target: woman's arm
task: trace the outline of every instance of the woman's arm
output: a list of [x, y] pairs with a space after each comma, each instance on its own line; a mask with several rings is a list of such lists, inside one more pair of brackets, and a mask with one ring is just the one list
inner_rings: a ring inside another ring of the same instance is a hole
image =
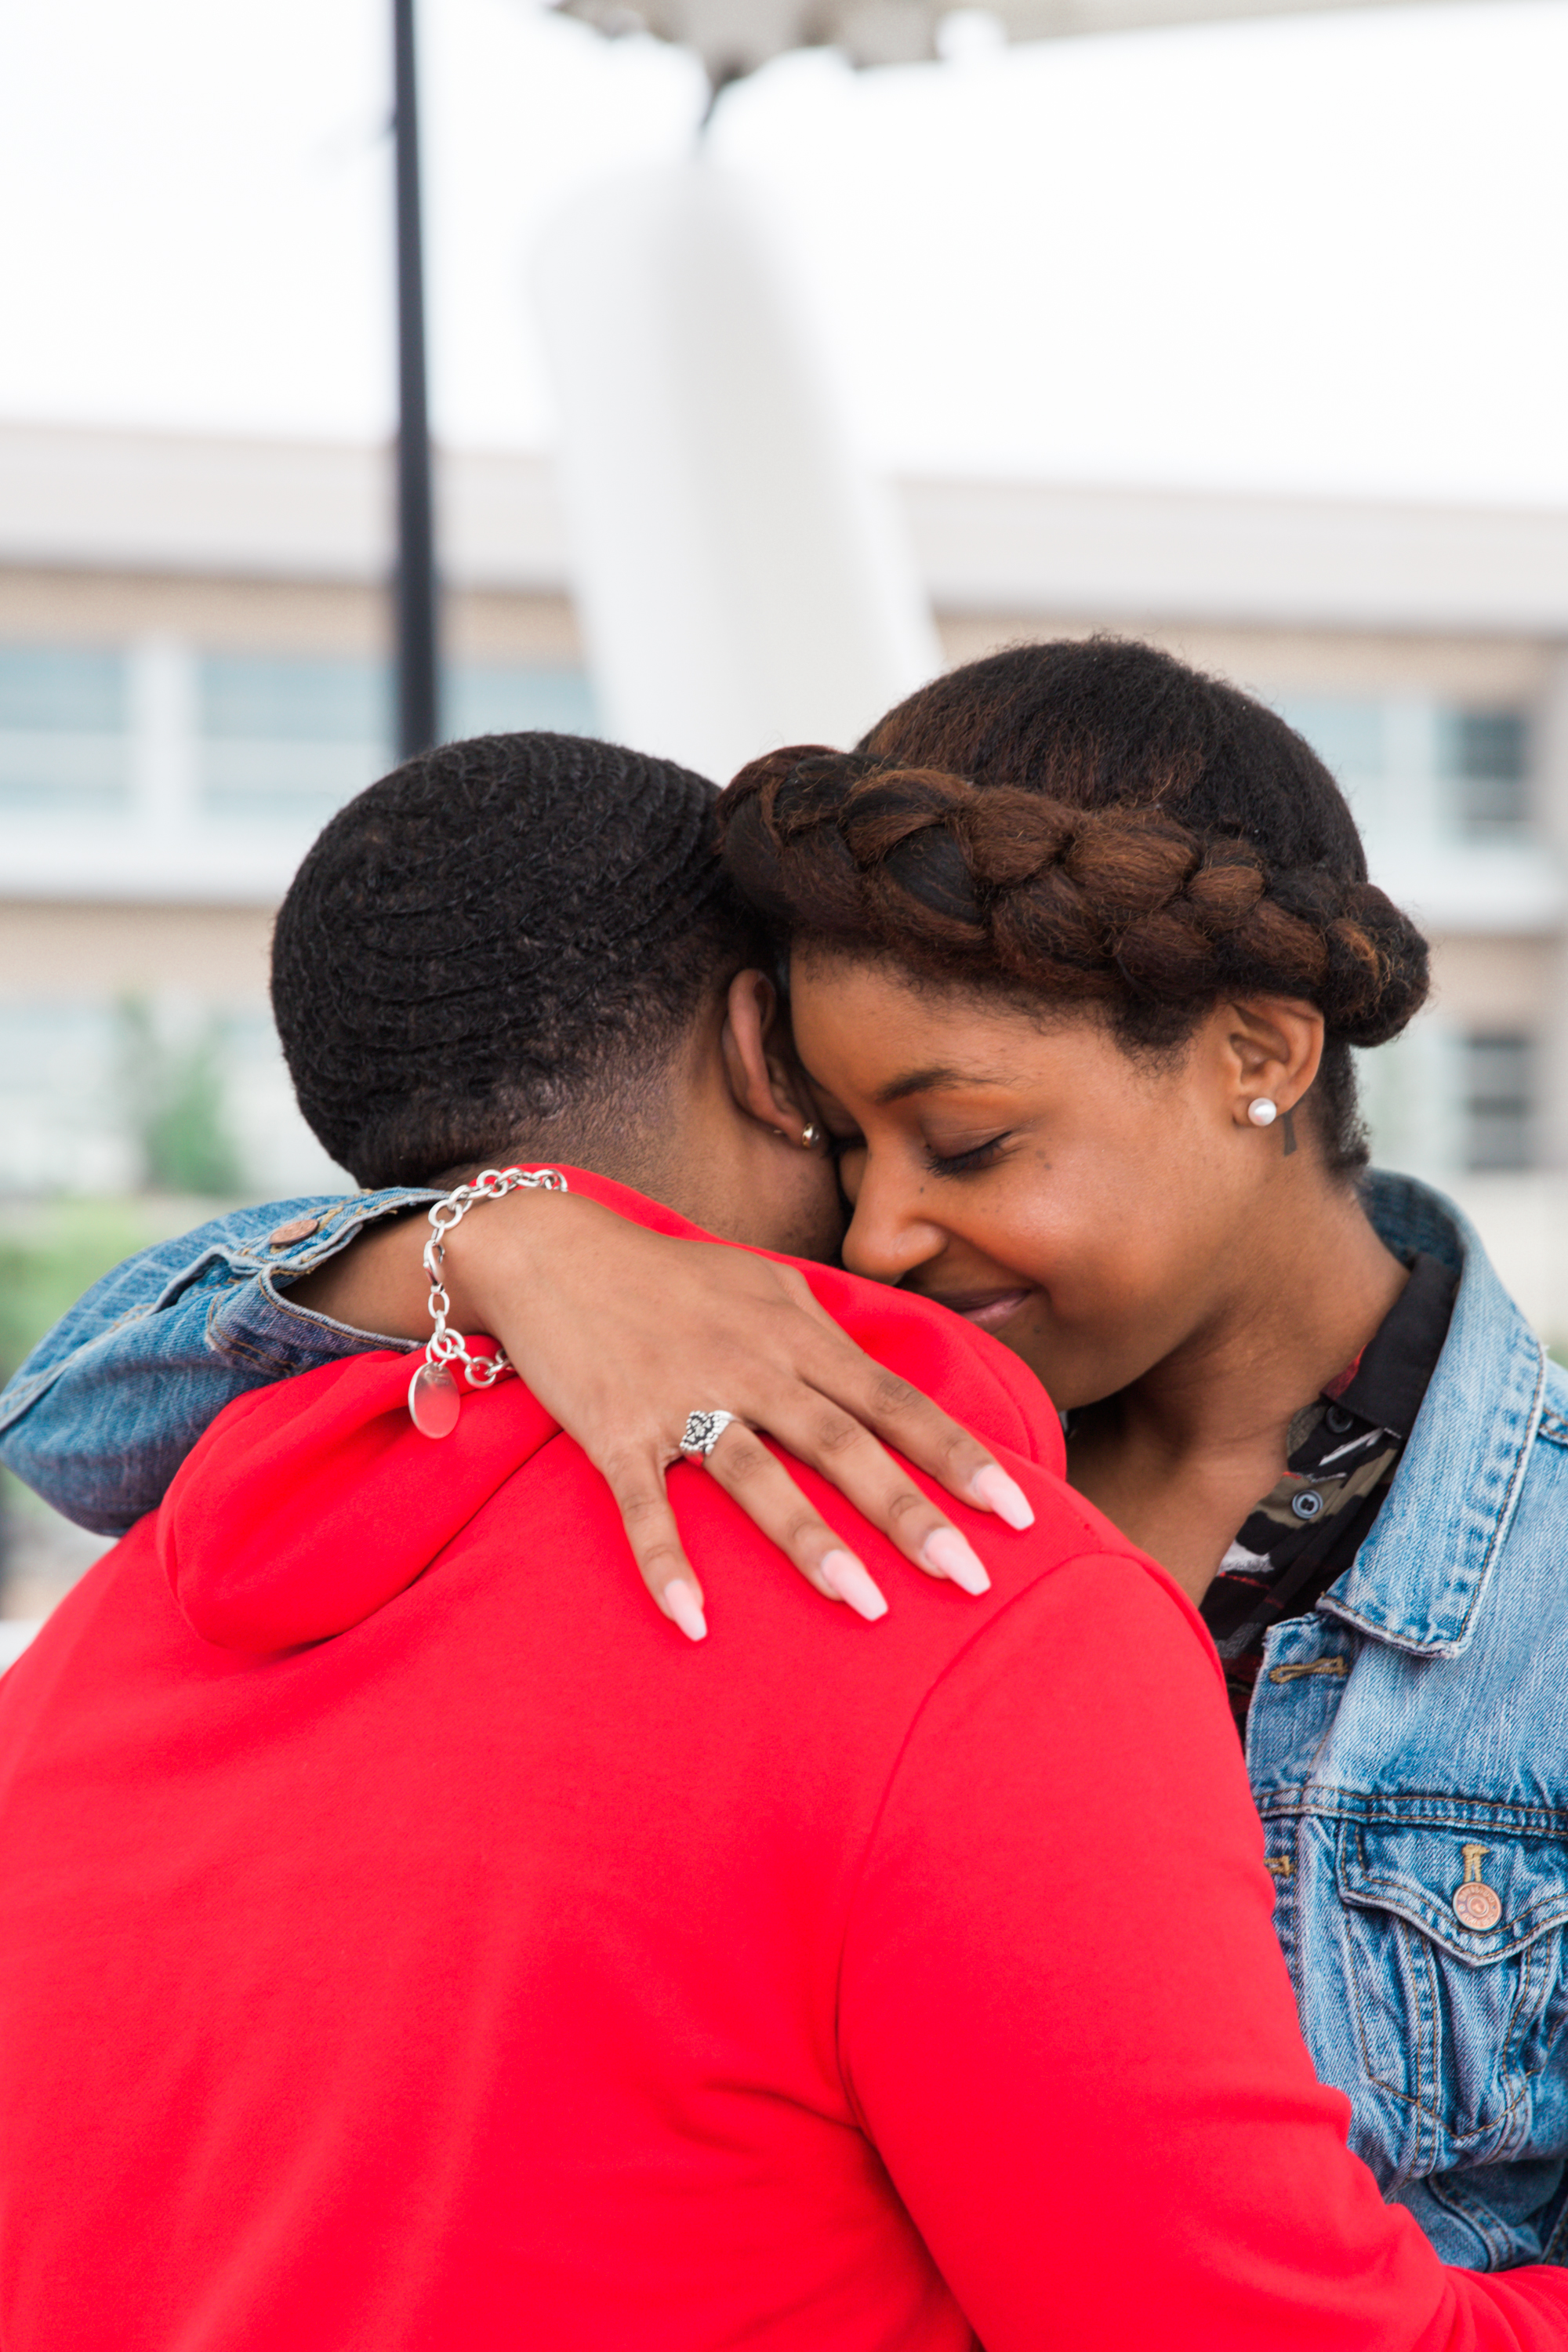
[[[1033, 1520], [1023, 1493], [984, 1445], [921, 1393], [865, 1354], [816, 1302], [800, 1269], [744, 1249], [652, 1232], [584, 1195], [515, 1192], [452, 1230], [446, 1245], [452, 1328], [493, 1335], [547, 1412], [579, 1443], [613, 1489], [638, 1568], [658, 1605], [696, 1639], [701, 1633], [701, 1586], [683, 1548], [664, 1486], [689, 1409], [721, 1405], [745, 1425], [725, 1431], [707, 1468], [817, 1590], [876, 1617], [886, 1606], [868, 1576], [753, 1431], [762, 1431], [817, 1470], [917, 1566], [977, 1592], [989, 1581], [972, 1548], [886, 1448], [893, 1447], [962, 1500], [1022, 1528]], [[430, 1333], [424, 1219], [412, 1219], [369, 1236], [295, 1289], [295, 1299], [339, 1321], [421, 1340]]]
[[366, 1227], [437, 1197], [427, 1189], [398, 1187], [374, 1193], [295, 1199], [236, 1212], [141, 1252], [102, 1277], [40, 1341], [0, 1394], [0, 1462], [67, 1517], [100, 1534], [121, 1535], [160, 1501], [180, 1462], [232, 1398], [283, 1377], [371, 1348], [403, 1344], [393, 1335], [348, 1328], [300, 1307], [288, 1284], [353, 1244]]
[[[639, 1567], [659, 1605], [689, 1633], [700, 1632], [700, 1585], [681, 1548], [663, 1485], [688, 1409], [718, 1402], [811, 1462], [928, 1572], [984, 1584], [973, 1552], [878, 1442], [894, 1446], [960, 1497], [1023, 1525], [1028, 1510], [1012, 1480], [958, 1423], [859, 1350], [818, 1307], [799, 1271], [755, 1255], [648, 1232], [584, 1196], [518, 1192], [465, 1222], [447, 1241], [454, 1328], [493, 1332], [551, 1413], [581, 1443], [614, 1488]], [[158, 1504], [192, 1445], [236, 1395], [366, 1349], [411, 1346], [429, 1335], [424, 1216], [396, 1213], [429, 1203], [435, 1192], [404, 1188], [349, 1199], [284, 1202], [237, 1213], [139, 1255], [97, 1284], [31, 1355], [0, 1398], [0, 1460], [78, 1524], [117, 1535]], [[820, 1591], [879, 1614], [875, 1589], [768, 1450], [736, 1426], [710, 1456], [709, 1467]]]

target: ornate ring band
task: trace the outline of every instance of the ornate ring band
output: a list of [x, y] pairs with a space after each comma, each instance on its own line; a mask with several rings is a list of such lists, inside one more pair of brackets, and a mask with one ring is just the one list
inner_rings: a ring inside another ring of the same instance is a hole
[[737, 1419], [737, 1415], [722, 1410], [694, 1411], [689, 1414], [679, 1449], [684, 1458], [693, 1461], [707, 1458], [725, 1428]]

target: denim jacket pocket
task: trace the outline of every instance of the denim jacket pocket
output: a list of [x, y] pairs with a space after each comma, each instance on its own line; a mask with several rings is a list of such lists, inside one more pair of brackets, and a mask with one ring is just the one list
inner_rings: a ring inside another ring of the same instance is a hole
[[1473, 1818], [1454, 1824], [1343, 1822], [1339, 1832], [1335, 1873], [1348, 1946], [1346, 1969], [1365, 2075], [1403, 2110], [1400, 2176], [1440, 2170], [1456, 2162], [1504, 2159], [1523, 2142], [1531, 2117], [1532, 2081], [1541, 2072], [1562, 2011], [1564, 1923], [1568, 1923], [1568, 1842], [1497, 1830]]

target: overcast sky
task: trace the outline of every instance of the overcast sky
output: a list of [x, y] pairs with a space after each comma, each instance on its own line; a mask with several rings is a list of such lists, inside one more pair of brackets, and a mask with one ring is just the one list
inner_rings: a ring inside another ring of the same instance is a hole
[[[724, 160], [766, 184], [828, 336], [867, 450], [901, 469], [1568, 503], [1568, 0], [1459, 0], [1456, 3], [971, 52], [954, 62], [855, 76], [831, 54], [788, 58], [725, 98], [712, 135]], [[362, 438], [388, 429], [392, 385], [385, 0], [0, 0], [0, 415]], [[686, 154], [702, 95], [694, 65], [647, 41], [611, 44], [522, 0], [422, 0], [434, 394], [437, 430], [452, 443], [545, 446], [551, 411], [526, 317], [527, 253], [539, 224], [573, 188], [617, 166]]]

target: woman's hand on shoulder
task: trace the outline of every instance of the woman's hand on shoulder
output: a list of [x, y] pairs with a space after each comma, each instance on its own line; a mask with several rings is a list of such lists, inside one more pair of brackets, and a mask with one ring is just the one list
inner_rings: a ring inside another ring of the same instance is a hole
[[1020, 1489], [978, 1441], [916, 1389], [868, 1357], [818, 1305], [801, 1272], [741, 1249], [658, 1234], [580, 1195], [519, 1193], [489, 1206], [454, 1231], [447, 1245], [454, 1325], [497, 1338], [527, 1384], [606, 1477], [644, 1580], [663, 1611], [694, 1640], [705, 1633], [700, 1580], [684, 1550], [664, 1483], [691, 1411], [721, 1409], [735, 1416], [707, 1454], [707, 1469], [818, 1591], [874, 1619], [888, 1606], [871, 1577], [756, 1433], [764, 1433], [822, 1475], [920, 1569], [978, 1593], [990, 1580], [970, 1545], [886, 1449], [892, 1445], [962, 1501], [1026, 1527], [1034, 1516]]

